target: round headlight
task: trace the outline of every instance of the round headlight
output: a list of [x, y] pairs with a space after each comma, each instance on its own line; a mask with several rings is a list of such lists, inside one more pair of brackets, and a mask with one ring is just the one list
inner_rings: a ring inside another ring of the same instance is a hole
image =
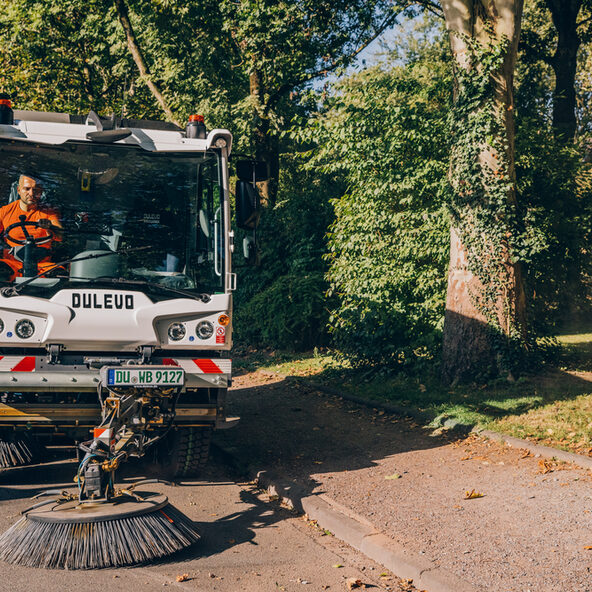
[[186, 329], [184, 324], [180, 323], [172, 323], [168, 329], [168, 334], [171, 340], [178, 341], [184, 338], [186, 333]]
[[35, 326], [30, 320], [26, 319], [22, 319], [17, 322], [15, 327], [15, 331], [18, 337], [22, 339], [28, 339], [34, 334], [35, 330]]
[[209, 321], [204, 320], [198, 323], [196, 327], [196, 333], [199, 338], [203, 340], [209, 339], [214, 334], [214, 329], [213, 324]]

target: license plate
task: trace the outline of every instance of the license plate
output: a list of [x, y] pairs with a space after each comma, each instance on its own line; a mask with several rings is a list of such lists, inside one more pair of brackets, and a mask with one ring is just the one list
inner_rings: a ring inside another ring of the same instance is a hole
[[182, 386], [185, 381], [185, 374], [183, 369], [175, 367], [167, 366], [162, 367], [156, 366], [137, 366], [133, 367], [119, 367], [103, 369], [104, 383], [108, 386], [124, 386], [147, 387], [172, 386]]

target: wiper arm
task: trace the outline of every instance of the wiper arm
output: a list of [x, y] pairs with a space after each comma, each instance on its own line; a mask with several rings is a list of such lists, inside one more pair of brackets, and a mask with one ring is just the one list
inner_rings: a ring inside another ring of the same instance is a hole
[[0, 295], [7, 297], [15, 296], [19, 294], [23, 287], [29, 284], [35, 280], [58, 268], [74, 261], [80, 261], [99, 258], [119, 254], [127, 254], [131, 252], [135, 252], [149, 249], [152, 247], [146, 246], [141, 247], [136, 247], [118, 251], [111, 251], [103, 253], [97, 253], [80, 257], [75, 256], [57, 263], [53, 266], [28, 279], [17, 285], [4, 287], [0, 289]]
[[177, 294], [194, 299], [200, 300], [204, 303], [208, 303], [211, 299], [210, 295], [204, 293], [198, 294], [182, 289], [169, 287], [155, 282], [150, 282], [143, 280], [132, 280], [123, 278], [101, 277], [95, 278], [85, 278], [92, 282], [92, 281], [103, 282], [111, 284], [115, 284], [150, 287]]

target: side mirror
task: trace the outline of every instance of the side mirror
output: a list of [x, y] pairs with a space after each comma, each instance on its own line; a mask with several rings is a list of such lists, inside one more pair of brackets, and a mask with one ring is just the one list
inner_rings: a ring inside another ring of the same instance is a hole
[[236, 184], [236, 190], [235, 194], [236, 200], [236, 222], [238, 227], [244, 230], [254, 230], [258, 225], [260, 213], [260, 197], [257, 189], [249, 182], [242, 180], [238, 180]]
[[239, 180], [253, 183], [266, 181], [269, 177], [268, 164], [262, 161], [246, 160], [241, 160], [236, 162], [236, 172]]

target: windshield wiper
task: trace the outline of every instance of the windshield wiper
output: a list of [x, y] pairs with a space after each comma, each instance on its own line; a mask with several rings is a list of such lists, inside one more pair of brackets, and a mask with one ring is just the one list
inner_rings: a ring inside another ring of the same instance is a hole
[[80, 261], [99, 258], [119, 254], [126, 254], [133, 252], [150, 249], [152, 247], [146, 246], [142, 246], [116, 251], [110, 251], [102, 253], [97, 253], [81, 257], [74, 256], [74, 257], [61, 261], [49, 268], [15, 286], [7, 286], [0, 289], [0, 295], [7, 297], [16, 296], [21, 292], [22, 288], [31, 283], [35, 280], [60, 267], [74, 261]]
[[204, 303], [208, 303], [211, 299], [210, 295], [203, 293], [194, 293], [190, 291], [177, 288], [173, 288], [159, 283], [142, 280], [132, 280], [123, 278], [101, 277], [95, 278], [84, 278], [91, 282], [102, 282], [112, 284], [116, 284], [149, 287], [159, 289], [171, 293], [179, 294], [193, 299], [200, 300]]

